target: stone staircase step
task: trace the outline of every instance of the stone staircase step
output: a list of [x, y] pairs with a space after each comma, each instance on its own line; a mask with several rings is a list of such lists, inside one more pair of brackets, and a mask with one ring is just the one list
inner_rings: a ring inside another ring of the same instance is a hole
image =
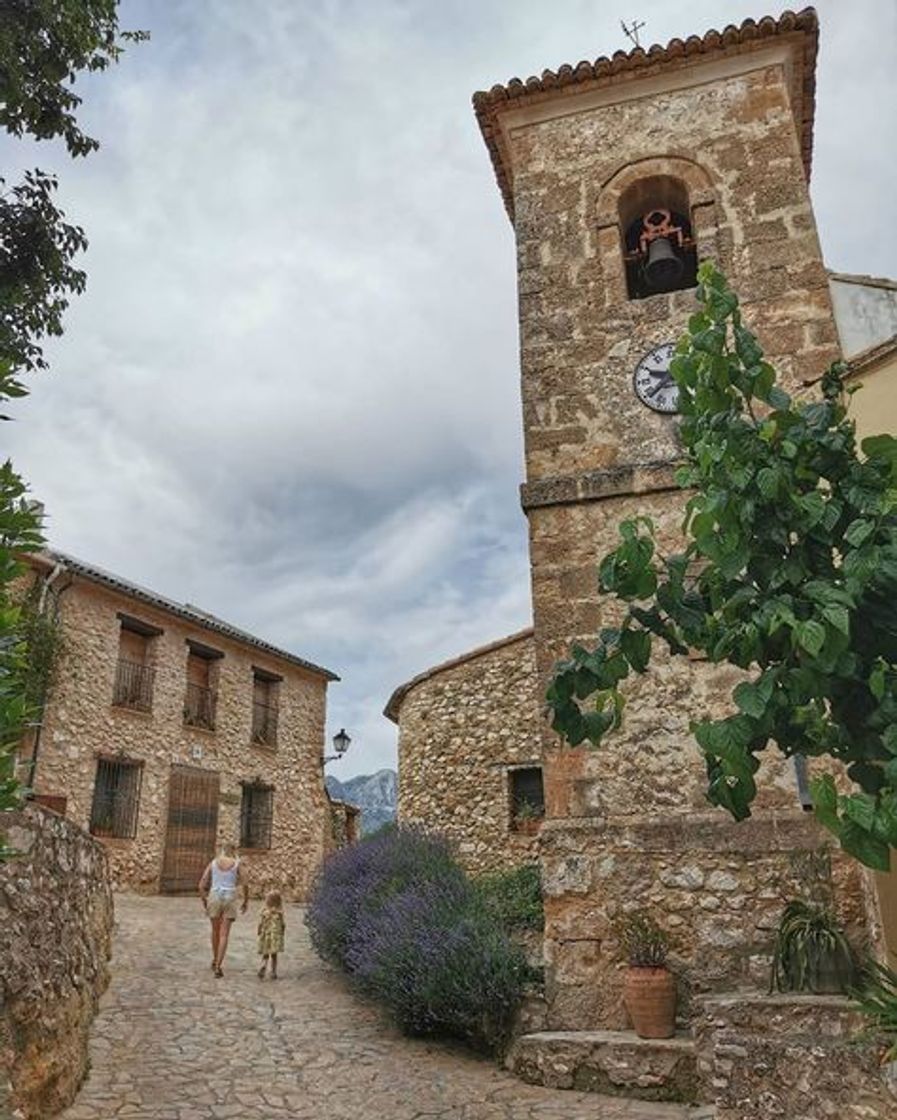
[[[553, 1088], [578, 1090], [650, 1101], [663, 1101], [695, 1104], [700, 1099], [695, 1044], [690, 1035], [683, 1033], [669, 1039], [651, 1040], [639, 1038], [633, 1031], [591, 1031], [542, 1031], [521, 1035], [515, 1041], [506, 1060], [507, 1067], [527, 1082]], [[692, 1113], [692, 1117], [713, 1115], [703, 1111]]]

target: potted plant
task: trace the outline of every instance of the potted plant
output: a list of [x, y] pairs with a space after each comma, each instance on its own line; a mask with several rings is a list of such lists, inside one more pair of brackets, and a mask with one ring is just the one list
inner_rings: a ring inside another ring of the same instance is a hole
[[636, 1034], [642, 1038], [671, 1038], [675, 1032], [676, 980], [666, 966], [668, 939], [666, 934], [646, 912], [636, 912], [624, 916], [616, 925], [617, 935], [627, 955], [629, 966], [624, 977], [623, 1000]]
[[855, 984], [857, 973], [856, 956], [844, 932], [830, 911], [824, 907], [801, 900], [794, 900], [785, 907], [779, 923], [774, 949], [770, 990], [791, 991], [807, 991], [819, 994], [842, 994]]
[[531, 834], [538, 832], [544, 815], [536, 805], [525, 799], [520, 799], [515, 806], [513, 824], [515, 831]]

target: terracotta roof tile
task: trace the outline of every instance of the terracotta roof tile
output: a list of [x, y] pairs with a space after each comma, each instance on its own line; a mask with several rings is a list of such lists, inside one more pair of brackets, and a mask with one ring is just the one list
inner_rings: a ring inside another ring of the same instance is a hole
[[646, 72], [660, 72], [674, 68], [685, 60], [718, 53], [738, 54], [777, 36], [798, 35], [803, 37], [803, 71], [800, 77], [800, 121], [802, 153], [807, 179], [810, 178], [815, 100], [815, 63], [818, 46], [818, 18], [814, 8], [808, 7], [797, 13], [786, 11], [777, 19], [768, 15], [757, 21], [746, 19], [739, 26], [729, 25], [721, 31], [711, 29], [702, 36], [692, 35], [685, 40], [674, 38], [664, 46], [655, 44], [648, 48], [637, 47], [628, 52], [617, 50], [610, 59], [604, 55], [593, 62], [581, 61], [575, 67], [565, 63], [555, 71], [545, 69], [540, 77], [533, 76], [524, 81], [514, 78], [473, 95], [473, 105], [482, 134], [489, 150], [496, 176], [509, 216], [513, 219], [513, 197], [509, 173], [499, 142], [498, 117], [510, 101], [543, 100], [565, 87], [610, 85], [622, 76], [637, 78]]

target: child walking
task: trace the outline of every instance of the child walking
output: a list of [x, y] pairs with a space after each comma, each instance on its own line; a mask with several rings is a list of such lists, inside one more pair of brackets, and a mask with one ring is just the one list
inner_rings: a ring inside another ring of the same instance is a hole
[[262, 963], [258, 971], [259, 978], [263, 980], [270, 960], [271, 978], [277, 979], [277, 963], [278, 953], [283, 952], [285, 924], [281, 896], [278, 892], [269, 892], [265, 899], [265, 905], [260, 916], [258, 926], [258, 953], [262, 958]]

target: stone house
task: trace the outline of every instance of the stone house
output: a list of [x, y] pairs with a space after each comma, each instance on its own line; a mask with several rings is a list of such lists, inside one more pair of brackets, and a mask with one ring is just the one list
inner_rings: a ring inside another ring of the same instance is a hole
[[[673, 478], [679, 456], [674, 385], [668, 373], [672, 349], [693, 310], [696, 263], [716, 260], [741, 297], [744, 315], [788, 389], [802, 392], [842, 354], [876, 387], [862, 406], [872, 429], [894, 424], [897, 327], [894, 284], [825, 270], [809, 195], [818, 21], [809, 9], [551, 71], [473, 95], [475, 111], [516, 238], [526, 475], [520, 500], [529, 525], [533, 635], [474, 651], [416, 677], [393, 694], [386, 713], [399, 723], [400, 819], [427, 820], [454, 834], [472, 857], [498, 865], [531, 855], [516, 848], [507, 773], [522, 749], [528, 768], [541, 766], [545, 813], [537, 843], [545, 900], [546, 1026], [518, 1047], [518, 1069], [532, 1080], [608, 1088], [661, 1098], [714, 1100], [721, 1118], [745, 1117], [721, 1052], [702, 1053], [702, 1067], [717, 1079], [699, 1090], [694, 1035], [632, 1051], [621, 994], [624, 963], [613, 925], [632, 906], [646, 907], [670, 935], [683, 1029], [710, 1007], [702, 1046], [752, 1049], [754, 1034], [777, 1015], [782, 1040], [771, 1062], [806, 1045], [793, 1033], [802, 1014], [764, 1004], [774, 927], [787, 900], [805, 896], [829, 903], [859, 944], [880, 943], [891, 887], [844, 856], [810, 816], [793, 767], [772, 750], [761, 768], [753, 817], [740, 825], [706, 804], [704, 762], [688, 728], [692, 717], [728, 714], [739, 671], [697, 659], [669, 659], [658, 649], [651, 670], [628, 687], [626, 723], [597, 750], [561, 746], [540, 714], [551, 667], [577, 642], [589, 643], [620, 609], [597, 593], [597, 563], [616, 544], [619, 521], [638, 514], [652, 517], [664, 553], [678, 550], [685, 497]], [[849, 1068], [844, 1009], [833, 1005], [807, 1011], [832, 1048], [812, 1058], [819, 1070]], [[819, 1115], [811, 1083], [798, 1112], [786, 1101], [778, 1115]], [[614, 1082], [624, 1065], [632, 1070], [632, 1083]], [[787, 1070], [776, 1068], [769, 1081], [788, 1083]], [[897, 923], [884, 932], [897, 950]]]
[[55, 615], [62, 640], [61, 657], [40, 726], [21, 747], [18, 775], [40, 801], [89, 831], [106, 846], [115, 886], [145, 892], [179, 893], [193, 890], [218, 841], [237, 842], [255, 895], [275, 887], [301, 900], [331, 838], [331, 814], [323, 783], [326, 689], [334, 673], [248, 634], [190, 605], [180, 604], [60, 553], [49, 552], [27, 558], [44, 610]]
[[393, 691], [384, 713], [400, 726], [398, 812], [400, 822], [435, 829], [455, 841], [460, 861], [470, 873], [501, 870], [537, 860], [538, 833], [544, 809], [533, 631], [528, 629], [427, 670]]

